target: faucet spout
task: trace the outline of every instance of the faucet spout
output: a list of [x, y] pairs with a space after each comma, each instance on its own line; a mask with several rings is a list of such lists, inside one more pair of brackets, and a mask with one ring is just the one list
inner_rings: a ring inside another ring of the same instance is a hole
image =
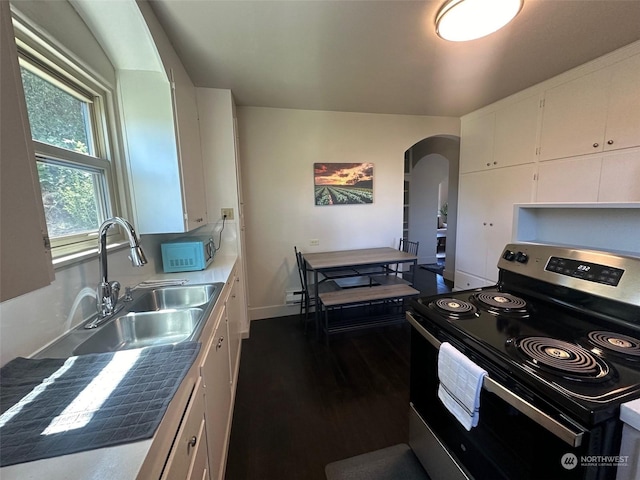
[[120, 287], [120, 283], [116, 281], [108, 281], [107, 255], [107, 232], [110, 227], [114, 225], [120, 225], [123, 229], [128, 238], [131, 254], [130, 258], [133, 266], [140, 267], [146, 264], [147, 260], [143, 251], [139, 244], [139, 240], [133, 227], [128, 221], [120, 217], [113, 217], [103, 222], [98, 231], [99, 241], [98, 251], [100, 272], [100, 281], [97, 290], [97, 304], [98, 318], [87, 325], [86, 328], [94, 328], [100, 325], [101, 321], [115, 313]]

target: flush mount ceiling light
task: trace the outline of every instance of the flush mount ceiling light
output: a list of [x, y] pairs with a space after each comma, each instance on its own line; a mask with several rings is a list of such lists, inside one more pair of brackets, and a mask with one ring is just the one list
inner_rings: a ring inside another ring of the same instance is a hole
[[524, 0], [448, 0], [440, 9], [436, 18], [436, 33], [445, 40], [456, 41], [467, 41], [483, 37], [496, 31], [508, 24], [520, 11]]

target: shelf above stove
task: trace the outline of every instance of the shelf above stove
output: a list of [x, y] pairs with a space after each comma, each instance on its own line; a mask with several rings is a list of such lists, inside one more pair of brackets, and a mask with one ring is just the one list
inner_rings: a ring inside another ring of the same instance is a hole
[[640, 244], [634, 232], [640, 231], [640, 202], [631, 203], [548, 203], [514, 204], [514, 223], [511, 240], [518, 242], [550, 244], [584, 248], [631, 255], [640, 256]]

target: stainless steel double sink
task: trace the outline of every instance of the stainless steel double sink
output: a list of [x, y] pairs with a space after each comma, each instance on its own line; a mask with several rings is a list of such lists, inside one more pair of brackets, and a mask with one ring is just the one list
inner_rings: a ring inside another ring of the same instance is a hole
[[95, 329], [86, 330], [82, 324], [60, 340], [37, 355], [39, 357], [51, 356], [56, 357], [116, 351], [158, 345], [171, 344], [198, 339], [203, 327], [225, 283], [211, 283], [194, 285], [161, 287], [133, 290], [133, 301], [123, 302], [124, 308], [111, 319]]

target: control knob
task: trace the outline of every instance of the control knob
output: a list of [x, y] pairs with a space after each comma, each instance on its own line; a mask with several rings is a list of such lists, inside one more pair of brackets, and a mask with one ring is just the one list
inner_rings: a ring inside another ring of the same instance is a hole
[[523, 252], [517, 252], [515, 258], [516, 261], [520, 263], [525, 264], [527, 263], [529, 258], [527, 254]]
[[506, 250], [503, 255], [503, 258], [508, 261], [512, 261], [514, 260], [516, 256], [515, 252], [514, 252], [510, 250]]

